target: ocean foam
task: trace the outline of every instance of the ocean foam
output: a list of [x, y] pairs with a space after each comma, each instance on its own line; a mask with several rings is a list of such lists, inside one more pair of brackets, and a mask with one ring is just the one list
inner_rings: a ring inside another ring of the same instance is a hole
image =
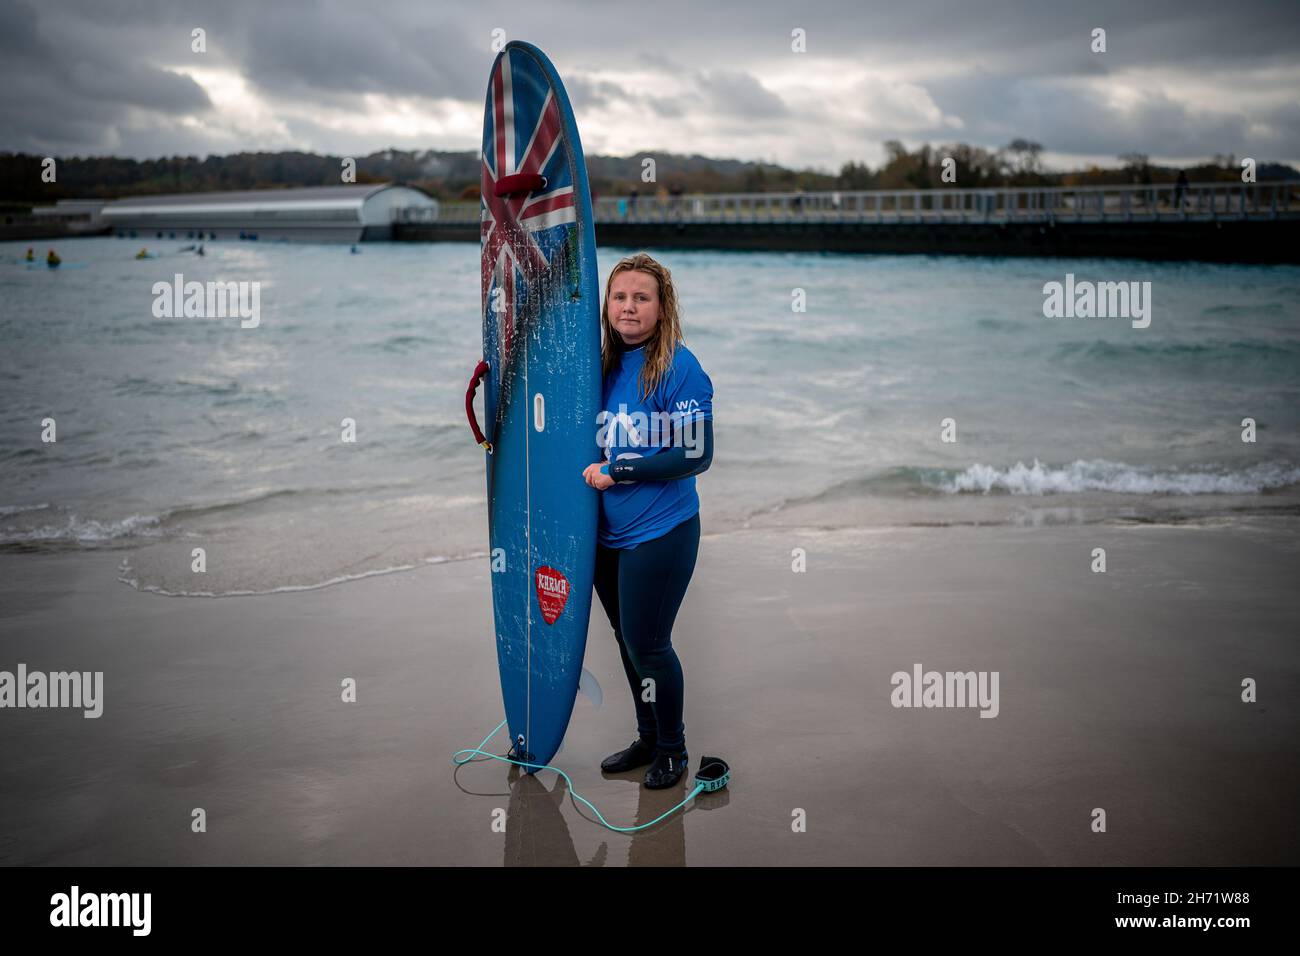
[[1239, 470], [1207, 466], [1182, 469], [1150, 469], [1102, 459], [1078, 460], [1060, 467], [1045, 465], [1035, 458], [1031, 467], [1019, 462], [1005, 469], [976, 462], [950, 479], [928, 485], [946, 493], [1005, 491], [1012, 494], [1035, 495], [1100, 491], [1128, 494], [1257, 494], [1267, 490], [1300, 483], [1300, 468], [1288, 462], [1267, 462]]

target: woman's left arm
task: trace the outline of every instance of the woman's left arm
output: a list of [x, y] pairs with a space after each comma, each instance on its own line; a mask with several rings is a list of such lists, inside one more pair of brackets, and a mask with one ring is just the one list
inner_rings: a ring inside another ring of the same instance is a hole
[[682, 423], [675, 426], [672, 446], [648, 457], [621, 459], [601, 467], [601, 473], [608, 475], [617, 483], [632, 481], [661, 481], [685, 478], [702, 473], [710, 466], [713, 452], [713, 423], [711, 417], [695, 420], [685, 431], [697, 439], [691, 447], [685, 443]]

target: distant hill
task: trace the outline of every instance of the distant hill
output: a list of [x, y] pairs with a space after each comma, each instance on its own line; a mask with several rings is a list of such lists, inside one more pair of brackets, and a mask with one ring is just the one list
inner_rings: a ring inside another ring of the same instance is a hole
[[[1122, 166], [1062, 172], [1044, 170], [1037, 161], [1043, 147], [1018, 139], [997, 152], [961, 144], [922, 147], [909, 151], [896, 141], [886, 144], [888, 159], [878, 170], [850, 161], [837, 174], [792, 170], [778, 165], [667, 152], [639, 153], [624, 157], [587, 156], [588, 173], [597, 194], [625, 194], [634, 187], [641, 195], [678, 189], [690, 193], [817, 190], [942, 188], [942, 159], [955, 158], [959, 186], [1110, 184], [1174, 182], [1178, 169], [1152, 166], [1139, 153], [1121, 157]], [[59, 157], [56, 183], [41, 182], [41, 156], [0, 152], [0, 204], [11, 206], [50, 203], [66, 198], [115, 198], [152, 194], [341, 184], [342, 157], [301, 152], [243, 153], [224, 156], [162, 158], [142, 161], [112, 157]], [[474, 151], [403, 151], [390, 149], [355, 158], [357, 183], [393, 181], [414, 185], [443, 200], [478, 198], [480, 157]], [[1241, 169], [1230, 155], [1186, 169], [1191, 181], [1238, 179]], [[1259, 163], [1256, 177], [1261, 181], [1300, 178], [1300, 171], [1278, 163]], [[653, 183], [642, 182], [642, 160], [653, 156], [656, 176]]]

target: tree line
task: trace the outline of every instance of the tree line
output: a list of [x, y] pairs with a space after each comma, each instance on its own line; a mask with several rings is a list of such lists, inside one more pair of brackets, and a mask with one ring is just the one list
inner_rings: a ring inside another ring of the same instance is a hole
[[[894, 189], [969, 188], [1008, 186], [1097, 185], [1175, 182], [1179, 168], [1152, 165], [1146, 155], [1134, 153], [1119, 157], [1119, 166], [1066, 171], [1047, 170], [1042, 164], [1042, 145], [1018, 138], [996, 151], [961, 143], [909, 149], [897, 139], [885, 143], [885, 163], [874, 169], [864, 162], [847, 161], [837, 173], [790, 169], [776, 164], [667, 153], [638, 153], [626, 157], [588, 156], [587, 161], [592, 188], [599, 195], [742, 192]], [[8, 205], [51, 203], [63, 198], [120, 198], [130, 196], [329, 185], [341, 184], [344, 157], [301, 152], [241, 153], [225, 156], [176, 156], [145, 161], [111, 156], [58, 158], [55, 183], [42, 181], [43, 156], [6, 152], [0, 154], [0, 203]], [[386, 150], [355, 159], [355, 183], [404, 182], [443, 200], [475, 200], [479, 190], [479, 156], [474, 152]], [[1190, 181], [1238, 181], [1241, 168], [1233, 156], [1217, 156], [1184, 170]], [[1295, 168], [1275, 163], [1261, 163], [1257, 168], [1258, 181], [1300, 178]], [[655, 159], [655, 182], [647, 183], [641, 179], [646, 157]], [[944, 181], [945, 159], [952, 159], [955, 183]]]

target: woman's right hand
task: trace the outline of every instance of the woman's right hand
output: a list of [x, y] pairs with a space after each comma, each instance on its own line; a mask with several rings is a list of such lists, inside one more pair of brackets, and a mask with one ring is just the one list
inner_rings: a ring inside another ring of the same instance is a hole
[[586, 483], [598, 491], [602, 491], [612, 486], [615, 482], [611, 477], [606, 474], [602, 474], [600, 470], [607, 462], [598, 462], [590, 465], [583, 471], [583, 476]]

